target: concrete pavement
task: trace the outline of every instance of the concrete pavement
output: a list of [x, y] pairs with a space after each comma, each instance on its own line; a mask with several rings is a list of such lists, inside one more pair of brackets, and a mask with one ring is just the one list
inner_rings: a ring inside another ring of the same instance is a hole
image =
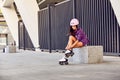
[[20, 51], [17, 53], [0, 53], [0, 80], [120, 80], [120, 57], [106, 56], [104, 56], [104, 62], [99, 64], [74, 64], [72, 63], [68, 65], [64, 65], [62, 66], [58, 64], [58, 61], [62, 56], [64, 54], [60, 53], [50, 53], [44, 52], [24, 51]]

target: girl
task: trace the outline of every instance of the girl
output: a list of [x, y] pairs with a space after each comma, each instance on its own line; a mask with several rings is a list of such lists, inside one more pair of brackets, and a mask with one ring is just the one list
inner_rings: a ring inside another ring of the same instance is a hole
[[85, 34], [81, 28], [78, 28], [79, 21], [78, 20], [74, 18], [75, 19], [73, 19], [70, 21], [70, 25], [69, 36], [70, 34], [69, 38], [68, 43], [65, 49], [68, 50], [72, 50], [72, 48], [76, 48], [85, 46], [88, 42], [87, 36]]
[[65, 64], [63, 63], [68, 64], [68, 61], [67, 63], [68, 59], [66, 59], [70, 56], [73, 56], [74, 53], [72, 51], [73, 48], [79, 48], [84, 46], [87, 45], [88, 41], [87, 37], [81, 28], [78, 28], [79, 23], [78, 19], [75, 18], [71, 20], [70, 23], [69, 37], [68, 43], [65, 49], [66, 49], [65, 56], [64, 58], [63, 56], [63, 58], [59, 60], [59, 64]]

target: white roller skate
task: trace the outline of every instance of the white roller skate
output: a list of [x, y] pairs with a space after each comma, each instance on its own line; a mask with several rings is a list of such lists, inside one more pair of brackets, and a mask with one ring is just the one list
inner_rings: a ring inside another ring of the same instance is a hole
[[61, 59], [59, 60], [59, 64], [62, 65], [68, 65], [69, 64], [68, 61], [69, 56], [71, 56], [71, 57], [75, 54], [71, 51], [73, 50], [66, 50], [65, 52], [65, 56]]
[[72, 57], [74, 54], [72, 50], [66, 50], [65, 55], [67, 58], [70, 56]]
[[63, 58], [59, 60], [59, 64], [62, 65], [68, 65], [68, 59], [64, 57]]

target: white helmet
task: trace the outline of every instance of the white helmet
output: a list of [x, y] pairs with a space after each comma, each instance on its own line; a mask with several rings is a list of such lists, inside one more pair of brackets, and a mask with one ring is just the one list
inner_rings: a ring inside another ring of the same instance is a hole
[[79, 23], [78, 19], [74, 18], [70, 21], [70, 26], [74, 26], [79, 24]]

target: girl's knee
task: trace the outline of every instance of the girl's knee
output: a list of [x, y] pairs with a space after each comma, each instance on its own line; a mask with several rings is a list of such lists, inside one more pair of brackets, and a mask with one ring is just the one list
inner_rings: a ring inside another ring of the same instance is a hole
[[70, 34], [69, 39], [75, 40], [77, 39], [73, 36], [71, 35]]
[[83, 42], [79, 42], [78, 44], [81, 48], [83, 46]]

